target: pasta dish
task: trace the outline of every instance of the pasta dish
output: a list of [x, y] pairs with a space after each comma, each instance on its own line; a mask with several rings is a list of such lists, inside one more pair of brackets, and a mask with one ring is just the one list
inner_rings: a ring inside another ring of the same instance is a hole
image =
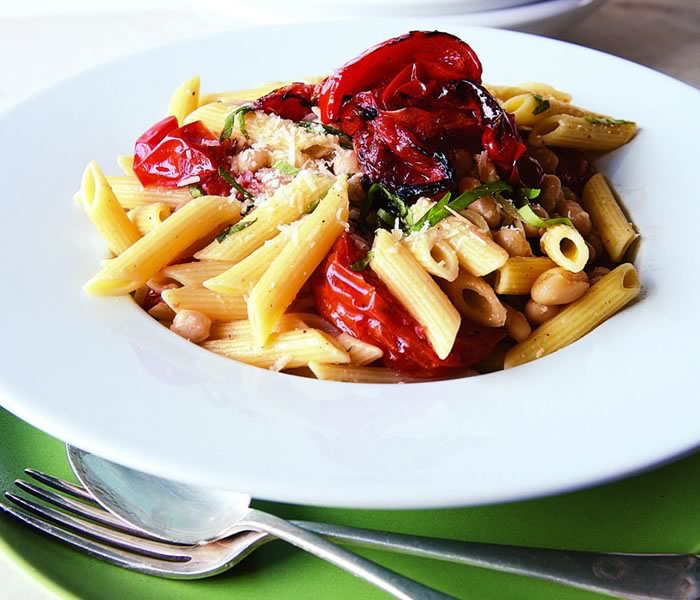
[[187, 80], [172, 94], [167, 115], [136, 139], [133, 154], [117, 157], [124, 175], [107, 176], [94, 161], [87, 166], [75, 198], [104, 239], [111, 255], [84, 288], [93, 295], [131, 295], [139, 306], [172, 331], [207, 350], [252, 365], [316, 378], [351, 382], [396, 383], [472, 375], [518, 366], [559, 350], [586, 334], [640, 295], [640, 284], [629, 254], [638, 236], [609, 182], [591, 163], [591, 156], [623, 146], [636, 135], [636, 124], [575, 106], [570, 95], [547, 84], [484, 85], [480, 60], [469, 44], [447, 33], [414, 31], [371, 48], [326, 77], [270, 83], [249, 90], [203, 94], [198, 76]]

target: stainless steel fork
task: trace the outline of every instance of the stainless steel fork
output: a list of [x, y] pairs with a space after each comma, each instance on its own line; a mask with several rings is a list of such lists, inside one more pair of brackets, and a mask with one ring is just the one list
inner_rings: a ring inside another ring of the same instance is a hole
[[[322, 535], [331, 541], [443, 560], [534, 577], [631, 600], [700, 600], [700, 556], [687, 554], [621, 554], [539, 549], [441, 539], [384, 532], [317, 523], [296, 521], [295, 524]], [[19, 488], [43, 502], [8, 492], [4, 495], [20, 508], [0, 503], [0, 510], [39, 530], [89, 554], [117, 565], [147, 574], [184, 579], [211, 576], [231, 568], [272, 537], [264, 532], [246, 531], [213, 543], [192, 546], [178, 545], [142, 532], [98, 506], [86, 489], [32, 469], [25, 469], [26, 474], [48, 487], [41, 487], [22, 479], [15, 482]], [[413, 598], [429, 598], [427, 594]]]

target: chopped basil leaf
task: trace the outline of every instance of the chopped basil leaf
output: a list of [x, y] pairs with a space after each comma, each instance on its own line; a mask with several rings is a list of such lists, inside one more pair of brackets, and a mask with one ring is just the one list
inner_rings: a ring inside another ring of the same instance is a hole
[[257, 219], [253, 219], [249, 221], [242, 221], [231, 226], [225, 230], [220, 234], [216, 238], [217, 242], [221, 243], [229, 236], [245, 229], [251, 225], [256, 222]]
[[472, 203], [485, 196], [507, 191], [511, 191], [511, 186], [502, 180], [485, 184], [463, 193], [453, 200], [447, 198], [447, 202], [442, 203], [445, 197], [423, 214], [419, 220], [410, 228], [410, 232], [420, 231], [428, 222], [428, 227], [432, 227], [447, 217], [452, 216], [453, 212], [458, 212], [466, 208]]
[[523, 221], [532, 226], [540, 228], [546, 228], [561, 224], [572, 226], [572, 223], [570, 219], [565, 217], [561, 217], [548, 219], [542, 219], [533, 211], [529, 204], [527, 204], [517, 210]]
[[193, 184], [188, 186], [189, 192], [192, 198], [196, 198], [200, 197], [204, 195], [204, 192], [200, 186], [196, 184]]
[[350, 265], [350, 269], [356, 272], [360, 272], [364, 270], [369, 264], [373, 257], [373, 252], [369, 251], [365, 257], [355, 262]]
[[301, 169], [297, 168], [290, 164], [284, 161], [281, 161], [274, 164], [273, 168], [283, 173], [294, 176], [298, 174]]
[[316, 131], [318, 133], [323, 133], [336, 136], [339, 138], [339, 143], [343, 148], [352, 149], [353, 145], [351, 136], [336, 128], [316, 121], [301, 121], [296, 124], [307, 129]]
[[381, 208], [379, 208], [376, 213], [378, 218], [385, 224], [393, 229], [395, 222], [395, 218], [385, 210]]
[[527, 202], [534, 199], [538, 198], [542, 191], [538, 188], [532, 188], [522, 187], [517, 189], [516, 191], [520, 198]]
[[244, 105], [239, 107], [229, 114], [226, 118], [223, 129], [220, 136], [220, 140], [224, 140], [230, 138], [232, 134], [234, 124], [237, 118], [240, 131], [247, 139], [248, 135], [245, 126], [245, 116], [247, 113], [255, 110], [251, 105]]
[[368, 192], [366, 203], [363, 209], [367, 206], [371, 207], [374, 203], [375, 199], [378, 194], [382, 194], [395, 206], [400, 222], [407, 228], [412, 227], [412, 217], [404, 200], [399, 196], [391, 192], [382, 185], [378, 183], [373, 183]]
[[254, 199], [253, 195], [239, 184], [223, 167], [218, 167], [218, 174], [230, 185], [236, 190], [243, 195], [244, 199], [248, 200], [252, 200]]
[[545, 99], [540, 95], [536, 94], [531, 94], [537, 103], [537, 105], [534, 109], [532, 115], [538, 115], [548, 110], [551, 106], [549, 100]]
[[585, 121], [591, 124], [596, 125], [615, 126], [629, 124], [635, 124], [634, 122], [622, 119], [615, 119], [607, 117], [596, 117], [589, 115], [583, 117]]

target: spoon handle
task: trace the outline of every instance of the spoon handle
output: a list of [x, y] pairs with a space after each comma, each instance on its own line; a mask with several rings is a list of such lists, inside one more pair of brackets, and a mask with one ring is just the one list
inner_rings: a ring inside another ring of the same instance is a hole
[[339, 567], [372, 584], [400, 600], [455, 600], [453, 597], [426, 586], [388, 569], [380, 565], [337, 546], [315, 534], [273, 515], [253, 509], [249, 511], [239, 525], [243, 527], [266, 532], [278, 538], [286, 541]]
[[360, 547], [374, 548], [453, 562], [553, 581], [582, 589], [606, 593], [632, 600], [652, 599], [659, 600], [689, 600], [700, 597], [700, 556], [684, 554], [629, 554], [585, 552], [521, 547], [443, 539], [354, 528], [313, 522], [295, 521], [298, 525], [313, 531], [336, 543], [344, 543]]

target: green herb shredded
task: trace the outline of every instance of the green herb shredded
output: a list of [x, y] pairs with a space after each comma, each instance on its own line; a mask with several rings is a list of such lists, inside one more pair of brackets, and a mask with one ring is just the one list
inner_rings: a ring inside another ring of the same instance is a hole
[[223, 167], [218, 167], [218, 174], [230, 185], [241, 194], [247, 200], [252, 200], [254, 199], [253, 195], [237, 182]]
[[551, 106], [549, 100], [545, 99], [539, 94], [531, 94], [537, 103], [537, 105], [534, 109], [532, 115], [538, 115], [548, 110]]
[[427, 222], [427, 228], [432, 227], [444, 219], [453, 215], [454, 212], [458, 212], [466, 208], [471, 204], [482, 197], [512, 190], [511, 186], [504, 181], [500, 180], [495, 182], [485, 184], [461, 194], [452, 200], [449, 193], [444, 196], [441, 200], [424, 213], [418, 221], [410, 227], [409, 233], [416, 232], [424, 228]]
[[220, 140], [222, 141], [230, 138], [232, 134], [234, 125], [237, 118], [240, 131], [244, 137], [248, 138], [248, 134], [245, 125], [245, 116], [246, 114], [255, 110], [253, 106], [249, 105], [244, 105], [239, 107], [229, 114], [226, 118], [223, 129], [220, 136]]
[[350, 268], [352, 271], [359, 272], [363, 271], [370, 263], [373, 257], [373, 252], [369, 251], [365, 257], [351, 264]]
[[283, 173], [294, 176], [298, 174], [302, 169], [295, 167], [287, 162], [283, 161], [279, 161], [273, 165], [273, 168]]
[[229, 227], [216, 237], [217, 242], [221, 243], [227, 238], [232, 235], [245, 229], [250, 226], [257, 221], [257, 219], [253, 219], [249, 221], [242, 221], [233, 225]]
[[621, 119], [617, 119], [606, 117], [595, 117], [591, 115], [587, 115], [582, 118], [587, 122], [594, 125], [615, 126], [630, 124], [634, 126], [635, 122], [627, 120]]
[[570, 219], [566, 217], [562, 217], [547, 219], [542, 219], [534, 212], [529, 204], [526, 204], [517, 211], [524, 222], [532, 226], [540, 228], [546, 228], [561, 224], [572, 226], [572, 223]]
[[376, 199], [381, 195], [388, 199], [395, 209], [402, 227], [407, 230], [413, 226], [412, 216], [404, 200], [399, 196], [391, 192], [381, 184], [375, 182], [368, 191], [366, 200], [361, 210], [360, 219], [364, 218], [375, 203]]
[[317, 133], [323, 133], [336, 136], [339, 138], [339, 143], [343, 148], [352, 149], [353, 145], [351, 136], [336, 128], [316, 121], [299, 121], [296, 125], [314, 131]]
[[200, 186], [196, 184], [188, 185], [188, 189], [190, 194], [192, 198], [197, 198], [202, 196], [205, 195], [204, 192]]

